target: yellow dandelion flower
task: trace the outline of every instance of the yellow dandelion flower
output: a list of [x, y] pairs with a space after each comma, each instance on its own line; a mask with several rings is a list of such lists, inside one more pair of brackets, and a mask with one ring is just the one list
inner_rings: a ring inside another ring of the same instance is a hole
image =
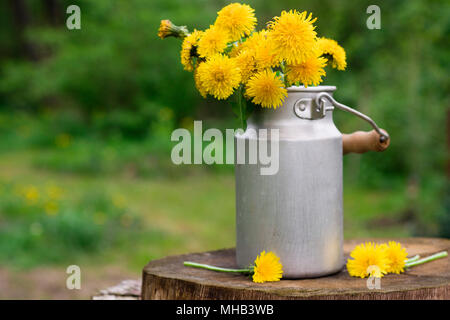
[[284, 87], [281, 78], [275, 74], [275, 72], [268, 70], [264, 70], [259, 72], [249, 79], [246, 86], [246, 95], [251, 98], [253, 103], [259, 104], [263, 107], [273, 107], [274, 109], [282, 105], [284, 100], [287, 95], [287, 91]]
[[234, 58], [238, 67], [241, 71], [241, 79], [242, 83], [246, 83], [251, 76], [252, 76], [256, 69], [256, 62], [254, 57], [251, 51], [249, 50], [245, 50], [242, 52], [238, 54], [236, 58]]
[[186, 266], [205, 269], [215, 271], [223, 272], [240, 273], [249, 275], [253, 275], [252, 277], [254, 282], [258, 283], [262, 283], [272, 281], [279, 281], [282, 277], [283, 272], [279, 257], [272, 252], [268, 252], [262, 251], [259, 256], [257, 256], [255, 260], [254, 265], [243, 269], [226, 268], [203, 264], [189, 261], [185, 261], [182, 263]]
[[323, 55], [328, 59], [331, 64], [333, 68], [340, 70], [345, 70], [346, 66], [347, 66], [345, 50], [334, 40], [325, 38], [319, 38], [317, 42], [322, 55]]
[[389, 267], [389, 260], [386, 255], [384, 247], [380, 245], [369, 242], [368, 243], [357, 245], [350, 255], [352, 259], [348, 259], [347, 264], [347, 269], [350, 275], [351, 276], [364, 278], [370, 275], [380, 278], [385, 274], [386, 274]]
[[279, 57], [276, 53], [275, 47], [274, 46], [274, 42], [270, 41], [267, 37], [264, 37], [258, 41], [254, 46], [255, 57], [258, 69], [260, 70], [278, 66], [281, 61]]
[[406, 248], [402, 248], [401, 244], [390, 240], [387, 246], [386, 243], [383, 247], [386, 255], [389, 261], [389, 267], [387, 270], [387, 272], [400, 274], [398, 273], [404, 272], [405, 263], [407, 259], [407, 253], [405, 249]]
[[246, 40], [246, 41], [241, 44], [242, 50], [249, 50], [256, 51], [260, 43], [266, 40], [268, 35], [268, 31], [266, 30], [260, 30], [262, 31], [252, 33]]
[[254, 268], [253, 281], [257, 283], [263, 283], [269, 281], [279, 281], [282, 277], [282, 265], [279, 260], [279, 258], [272, 252], [266, 253], [264, 250], [256, 259]]
[[200, 94], [203, 98], [206, 98], [207, 96], [207, 90], [199, 76], [198, 70], [199, 70], [202, 63], [194, 70], [194, 79], [195, 85]]
[[29, 204], [36, 203], [39, 198], [39, 193], [38, 189], [34, 186], [29, 186], [24, 189], [24, 193], [23, 194], [26, 200]]
[[177, 26], [173, 24], [170, 20], [161, 20], [160, 26], [158, 32], [158, 36], [162, 39], [173, 36], [174, 37], [180, 38], [184, 38], [188, 33], [186, 26]]
[[232, 49], [230, 51], [230, 57], [234, 57], [238, 56], [241, 52], [246, 51], [252, 52], [253, 53], [253, 55], [256, 50], [259, 43], [267, 38], [267, 33], [269, 33], [265, 30], [262, 30], [258, 32], [254, 32], [247, 38], [242, 42], [234, 42], [233, 45]]
[[322, 82], [322, 76], [327, 75], [324, 69], [328, 60], [322, 57], [315, 56], [307, 59], [305, 61], [295, 65], [287, 65], [286, 72], [287, 81], [291, 84], [298, 82], [302, 83], [306, 87], [310, 85], [316, 86]]
[[198, 54], [202, 57], [208, 57], [213, 55], [217, 53], [221, 53], [227, 46], [229, 39], [229, 34], [224, 30], [214, 26], [210, 26], [210, 28], [205, 31], [202, 36], [198, 43], [198, 49], [197, 47]]
[[170, 20], [161, 20], [160, 25], [158, 32], [158, 36], [162, 39], [163, 39], [169, 36], [171, 27], [172, 24]]
[[181, 62], [185, 70], [189, 71], [193, 71], [194, 67], [193, 58], [197, 56], [197, 49], [198, 43], [203, 33], [204, 32], [200, 31], [194, 30], [193, 32], [184, 39], [182, 43], [182, 47], [180, 56], [181, 58]]
[[235, 41], [243, 36], [248, 35], [254, 30], [257, 20], [254, 14], [254, 10], [249, 5], [237, 3], [233, 3], [222, 8], [218, 13], [218, 16], [214, 25], [228, 32], [230, 36], [230, 41]]
[[241, 80], [241, 76], [240, 69], [238, 68], [235, 60], [221, 54], [218, 54], [213, 56], [205, 62], [200, 64], [198, 68], [198, 73], [199, 81], [206, 92], [218, 99], [226, 99], [233, 93], [234, 89], [238, 87]]
[[313, 23], [317, 20], [312, 18], [312, 14], [307, 15], [306, 11], [300, 13], [295, 10], [290, 10], [289, 12], [283, 11], [280, 17], [275, 17], [273, 21], [269, 22], [268, 26], [270, 31], [269, 36], [270, 40], [273, 41], [276, 54], [283, 60], [290, 64], [298, 64], [305, 61], [314, 55], [314, 50], [312, 49], [316, 43], [316, 32], [314, 31], [315, 27]]

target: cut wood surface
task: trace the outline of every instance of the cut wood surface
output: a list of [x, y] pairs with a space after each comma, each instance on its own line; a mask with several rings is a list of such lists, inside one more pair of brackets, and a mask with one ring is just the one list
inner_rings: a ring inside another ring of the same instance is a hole
[[107, 288], [102, 290], [97, 294], [92, 297], [93, 300], [139, 300], [141, 295], [141, 286], [142, 280], [125, 280], [120, 283], [112, 287]]
[[[182, 261], [191, 261], [225, 267], [236, 268], [235, 249], [224, 249], [215, 251], [172, 256], [149, 262], [143, 271], [142, 294], [142, 299], [293, 299], [450, 299], [450, 270], [449, 257], [444, 258], [416, 266], [401, 274], [388, 274], [381, 279], [381, 289], [367, 289], [367, 279], [350, 277], [345, 268], [340, 272], [329, 276], [311, 279], [285, 280], [261, 284], [253, 283], [250, 278], [244, 275], [217, 272], [184, 266]], [[374, 241], [378, 243], [394, 240], [403, 243], [410, 257], [418, 254], [422, 257], [441, 251], [450, 249], [450, 240], [434, 238], [405, 238], [403, 239], [361, 239], [345, 241], [344, 247], [345, 257], [347, 261], [350, 251], [359, 243], [369, 241]]]

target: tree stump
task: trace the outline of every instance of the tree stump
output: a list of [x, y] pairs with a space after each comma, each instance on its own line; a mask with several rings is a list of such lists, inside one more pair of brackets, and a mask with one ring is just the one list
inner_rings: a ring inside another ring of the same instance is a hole
[[[367, 285], [367, 279], [350, 277], [345, 268], [337, 274], [313, 279], [284, 280], [259, 284], [252, 282], [251, 278], [244, 275], [217, 272], [184, 266], [182, 261], [191, 261], [225, 267], [236, 268], [235, 249], [224, 249], [215, 251], [166, 257], [162, 259], [149, 262], [143, 271], [142, 294], [142, 299], [180, 299], [184, 300], [223, 299], [248, 299], [252, 300], [267, 299], [411, 299], [450, 299], [450, 272], [449, 257], [444, 258], [413, 267], [402, 274], [389, 274], [381, 278], [381, 289], [369, 289]], [[450, 249], [450, 240], [433, 238], [406, 238], [404, 239], [389, 239], [400, 242], [406, 249], [410, 257], [418, 254], [422, 257], [441, 251]], [[360, 239], [345, 241], [344, 248], [346, 259], [353, 248], [362, 242], [373, 241], [378, 243], [387, 242], [388, 239]]]
[[92, 297], [92, 300], [139, 300], [141, 295], [141, 286], [142, 280], [125, 280], [120, 283], [112, 287], [107, 288], [102, 290], [98, 293]]

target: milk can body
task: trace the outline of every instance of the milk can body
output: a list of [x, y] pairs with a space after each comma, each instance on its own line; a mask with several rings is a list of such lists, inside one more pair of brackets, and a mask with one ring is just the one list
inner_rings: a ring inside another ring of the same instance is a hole
[[314, 99], [319, 92], [326, 92], [331, 95], [336, 87], [326, 86], [304, 88], [300, 87], [290, 87], [286, 98], [282, 106], [276, 109], [259, 109], [249, 118], [247, 129], [244, 133], [235, 135], [235, 146], [244, 140], [246, 144], [245, 153], [249, 152], [248, 146], [252, 140], [260, 140], [259, 129], [279, 129], [278, 151], [279, 171], [272, 175], [261, 175], [261, 167], [267, 167], [261, 164], [235, 163], [236, 191], [236, 254], [237, 264], [241, 267], [245, 267], [253, 263], [256, 256], [262, 251], [273, 251], [282, 261], [284, 278], [304, 278], [321, 276], [339, 271], [343, 266], [343, 200], [342, 135], [333, 123], [332, 106], [325, 102], [322, 115], [318, 117]]

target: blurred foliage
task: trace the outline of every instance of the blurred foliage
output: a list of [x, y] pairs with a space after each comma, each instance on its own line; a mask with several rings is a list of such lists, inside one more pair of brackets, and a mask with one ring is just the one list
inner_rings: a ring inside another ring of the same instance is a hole
[[125, 206], [126, 202], [121, 194], [109, 195], [101, 191], [91, 191], [75, 201], [74, 197], [69, 196], [69, 191], [63, 189], [57, 185], [48, 183], [42, 186], [32, 185], [2, 184], [0, 194], [0, 260], [9, 264], [25, 266], [62, 262], [69, 256], [74, 259], [78, 256], [107, 249], [115, 245], [121, 240], [138, 235], [140, 231], [138, 217], [129, 212]]
[[[191, 74], [182, 70], [179, 60], [180, 43], [177, 39], [161, 40], [155, 35], [161, 18], [169, 18], [178, 24], [184, 24], [191, 28], [205, 28], [214, 21], [216, 13], [227, 2], [198, 0], [188, 1], [174, 0], [148, 1], [142, 0], [120, 1], [81, 1], [77, 3], [82, 9], [82, 30], [68, 31], [63, 22], [56, 26], [43, 24], [45, 13], [40, 1], [27, 1], [34, 20], [26, 30], [25, 38], [34, 44], [40, 58], [36, 63], [18, 55], [11, 36], [13, 28], [2, 28], [1, 41], [6, 45], [1, 59], [0, 96], [1, 108], [53, 112], [60, 109], [70, 112], [65, 121], [59, 124], [68, 134], [83, 134], [87, 131], [99, 132], [105, 136], [118, 135], [137, 139], [152, 133], [161, 116], [161, 110], [171, 110], [164, 115], [177, 126], [187, 117], [206, 118], [212, 114], [221, 117], [231, 117], [231, 112], [226, 105], [202, 101], [194, 87]], [[370, 115], [392, 135], [392, 147], [387, 153], [365, 156], [358, 163], [359, 177], [365, 181], [376, 181], [378, 176], [390, 175], [403, 176], [416, 175], [419, 180], [430, 173], [440, 172], [445, 160], [445, 113], [448, 108], [449, 79], [448, 74], [449, 62], [447, 34], [450, 28], [450, 5], [445, 1], [384, 1], [380, 3], [382, 24], [381, 30], [369, 30], [366, 26], [368, 0], [360, 2], [327, 0], [318, 1], [306, 0], [301, 2], [288, 0], [274, 2], [248, 1], [256, 10], [260, 29], [272, 17], [284, 9], [294, 8], [313, 12], [316, 17], [319, 35], [335, 38], [346, 49], [348, 56], [348, 69], [344, 72], [329, 71], [324, 84], [337, 85], [336, 99]], [[349, 115], [336, 112], [338, 126], [344, 132], [362, 128], [366, 125]], [[12, 24], [12, 16], [5, 2], [0, 12], [2, 24]], [[70, 1], [60, 1], [60, 8], [66, 8]]]
[[[58, 10], [50, 11], [43, 0], [0, 2], [0, 151], [4, 154], [18, 149], [39, 150], [32, 160], [34, 167], [80, 174], [109, 174], [119, 171], [130, 171], [136, 176], [171, 175], [172, 167], [167, 165], [170, 152], [170, 134], [175, 127], [189, 127], [194, 119], [206, 120], [205, 126], [230, 127], [232, 113], [228, 104], [202, 99], [196, 91], [191, 74], [183, 70], [179, 60], [180, 42], [176, 39], [160, 40], [156, 34], [161, 19], [170, 19], [176, 24], [204, 30], [215, 21], [216, 12], [229, 1], [183, 0], [119, 0], [76, 1], [81, 9], [81, 30], [68, 30], [65, 25], [65, 9], [72, 1], [52, 1]], [[273, 1], [245, 1], [255, 9], [260, 29], [275, 15], [286, 9], [309, 10], [318, 18], [317, 29], [319, 35], [335, 39], [347, 50], [348, 68], [344, 73], [328, 69], [324, 85], [337, 85], [336, 99], [369, 115], [391, 134], [391, 147], [385, 153], [345, 156], [346, 187], [363, 186], [388, 193], [397, 189], [394, 199], [401, 199], [391, 206], [401, 211], [399, 221], [414, 222], [414, 226], [408, 229], [414, 234], [439, 234], [449, 237], [449, 191], [444, 169], [448, 158], [446, 147], [446, 115], [449, 111], [449, 62], [450, 2], [441, 0], [387, 0], [377, 3], [381, 9], [381, 30], [369, 30], [366, 26], [366, 8], [374, 1], [314, 0], [291, 0]], [[36, 222], [53, 236], [39, 244], [44, 245], [62, 233], [73, 234], [70, 240], [76, 248], [101, 247], [113, 232], [96, 227], [90, 212], [84, 214], [84, 200], [69, 207], [56, 218], [44, 214]], [[0, 245], [12, 236], [16, 245], [4, 250], [9, 258], [14, 250], [32, 245], [31, 225], [18, 223], [23, 214], [14, 218], [8, 216], [8, 224], [3, 220]], [[367, 124], [353, 116], [337, 110], [334, 117], [341, 132], [370, 129]], [[39, 210], [16, 204], [12, 194], [12, 204], [6, 196], [1, 198], [0, 209], [3, 213]], [[362, 196], [345, 199], [363, 218], [370, 213], [369, 206], [359, 207], [355, 204]], [[24, 5], [29, 18], [18, 21], [12, 3]], [[363, 228], [364, 223], [356, 219], [348, 222]], [[73, 211], [82, 213], [71, 218]]]

